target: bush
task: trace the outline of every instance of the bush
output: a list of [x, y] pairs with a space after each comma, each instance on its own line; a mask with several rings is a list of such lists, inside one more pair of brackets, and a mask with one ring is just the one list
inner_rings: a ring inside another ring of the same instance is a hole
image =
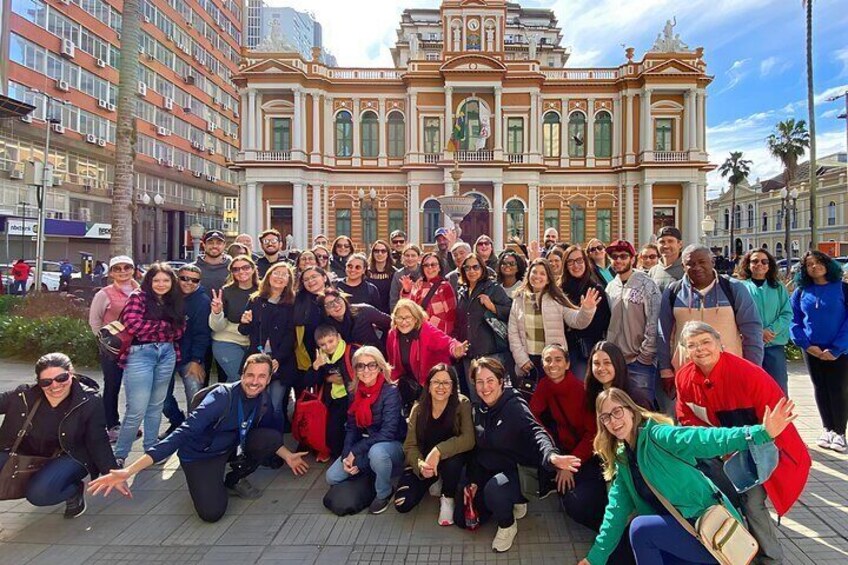
[[88, 309], [82, 299], [67, 293], [47, 292], [49, 293], [32, 293], [21, 299], [16, 299], [9, 313], [26, 318], [35, 319], [69, 318], [86, 321], [88, 320]]
[[12, 295], [0, 295], [0, 315], [6, 315], [10, 314], [12, 310], [20, 301], [19, 297]]
[[44, 354], [56, 351], [68, 354], [77, 367], [99, 367], [97, 342], [88, 325], [87, 321], [73, 317], [61, 316], [50, 318], [26, 317], [15, 315], [11, 316], [3, 315], [0, 319], [0, 356], [17, 358], [27, 360], [34, 360]]

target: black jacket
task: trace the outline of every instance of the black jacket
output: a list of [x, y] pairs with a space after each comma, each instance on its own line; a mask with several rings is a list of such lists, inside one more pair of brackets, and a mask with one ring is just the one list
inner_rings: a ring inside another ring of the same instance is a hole
[[611, 312], [607, 295], [602, 284], [591, 282], [582, 287], [573, 279], [563, 284], [563, 290], [570, 301], [579, 306], [581, 298], [589, 288], [594, 288], [599, 292], [600, 300], [596, 309], [596, 313], [589, 325], [583, 329], [566, 328], [566, 338], [569, 351], [581, 351], [579, 341], [583, 342], [582, 347], [588, 351], [598, 342], [605, 338], [611, 319]]
[[[99, 387], [96, 382], [86, 376], [77, 376], [72, 383], [70, 396], [71, 407], [59, 426], [59, 441], [63, 454], [67, 454], [84, 466], [92, 478], [108, 473], [110, 469], [116, 469], [117, 465], [107, 436], [103, 404], [98, 392]], [[5, 415], [0, 431], [0, 450], [6, 451], [10, 450], [26, 419], [28, 413], [38, 398], [43, 398], [43, 394], [37, 384], [19, 386], [16, 390], [0, 393], [0, 413]], [[30, 429], [27, 434], [38, 438], [39, 429]], [[51, 456], [50, 453], [29, 455]], [[44, 399], [40, 411], [48, 400]]]
[[346, 276], [346, 265], [348, 257], [341, 257], [331, 253], [331, 257], [329, 267], [333, 274], [334, 273], [337, 279], [344, 279]]
[[472, 481], [481, 486], [491, 477], [502, 472], [514, 472], [518, 465], [554, 470], [549, 461], [551, 454], [560, 454], [546, 430], [533, 416], [526, 402], [514, 388], [506, 386], [502, 395], [494, 405], [488, 408], [483, 402], [474, 406], [474, 420], [476, 444], [469, 473]]
[[249, 336], [250, 340], [248, 355], [265, 350], [266, 341], [270, 343], [270, 356], [279, 363], [278, 369], [273, 376], [274, 379], [280, 379], [283, 384], [290, 385], [295, 384], [296, 371], [294, 315], [294, 304], [275, 304], [262, 297], [256, 297], [248, 302], [247, 307], [252, 313], [252, 322], [248, 324], [240, 323], [238, 327], [239, 333]]
[[346, 279], [336, 280], [336, 288], [342, 292], [349, 294], [349, 303], [365, 303], [376, 307], [379, 306], [380, 300], [379, 290], [374, 284], [363, 278], [359, 285], [354, 287], [348, 285]]
[[[369, 304], [351, 304], [341, 322], [325, 315], [325, 322], [338, 330], [343, 340], [350, 344], [365, 345], [371, 345], [376, 347], [385, 354], [385, 341], [391, 322], [391, 317]], [[378, 337], [376, 329], [382, 330], [382, 337]]]
[[479, 297], [484, 294], [490, 297], [496, 308], [496, 318], [503, 322], [508, 323], [512, 302], [502, 287], [490, 279], [486, 279], [479, 282], [470, 293], [468, 286], [460, 286], [457, 295], [457, 315], [455, 327], [455, 337], [460, 341], [469, 340], [468, 358], [472, 358], [509, 351], [508, 343], [505, 348], [497, 349], [494, 332], [485, 320], [485, 316], [488, 311], [480, 302]]

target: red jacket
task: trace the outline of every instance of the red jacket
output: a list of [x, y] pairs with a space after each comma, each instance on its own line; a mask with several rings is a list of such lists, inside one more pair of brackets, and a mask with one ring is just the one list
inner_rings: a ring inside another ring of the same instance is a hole
[[27, 264], [23, 262], [18, 262], [13, 265], [11, 271], [14, 281], [27, 281], [31, 271], [31, 267]]
[[565, 453], [579, 457], [584, 463], [593, 455], [593, 443], [597, 430], [595, 415], [586, 408], [585, 387], [569, 370], [562, 381], [555, 383], [547, 376], [540, 380], [529, 404], [531, 411], [537, 419], [544, 424], [542, 416], [547, 411], [556, 423], [556, 430], [547, 429], [549, 433], [555, 438], [557, 446]]
[[[415, 376], [421, 385], [425, 385], [428, 373], [433, 366], [440, 363], [451, 364], [451, 349], [460, 343], [425, 320], [420, 329], [419, 337], [412, 342], [409, 355], [409, 363]], [[388, 362], [392, 367], [392, 379], [396, 382], [405, 371], [402, 363], [397, 329], [393, 328], [388, 332], [387, 341]]]
[[[678, 394], [677, 401], [677, 417], [682, 425], [699, 426], [735, 427], [762, 423], [766, 406], [773, 407], [784, 395], [774, 380], [761, 367], [733, 354], [723, 352], [708, 379], [691, 360], [680, 368], [675, 377]], [[790, 424], [774, 442], [780, 453], [778, 466], [764, 487], [779, 516], [786, 514], [801, 494], [807, 481], [811, 465], [811, 459], [807, 448], [794, 425]]]

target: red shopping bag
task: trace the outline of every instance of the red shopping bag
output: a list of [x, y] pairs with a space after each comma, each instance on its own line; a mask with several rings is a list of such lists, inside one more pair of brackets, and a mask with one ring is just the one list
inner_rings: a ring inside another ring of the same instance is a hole
[[318, 390], [317, 394], [305, 389], [296, 401], [294, 413], [291, 424], [293, 437], [305, 448], [315, 452], [318, 459], [328, 460], [330, 456], [330, 451], [326, 441], [326, 430], [328, 414], [327, 408], [321, 399], [323, 387]]

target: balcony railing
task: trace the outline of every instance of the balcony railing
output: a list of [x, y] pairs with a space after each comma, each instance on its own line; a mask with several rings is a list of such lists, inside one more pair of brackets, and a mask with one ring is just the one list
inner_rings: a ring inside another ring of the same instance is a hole
[[689, 162], [689, 151], [655, 151], [653, 154], [653, 161], [663, 163], [670, 163]]
[[277, 151], [262, 151], [256, 152], [256, 161], [291, 161], [291, 151]]
[[442, 158], [442, 153], [424, 153], [424, 164], [438, 164]]
[[547, 79], [560, 80], [614, 80], [618, 78], [618, 70], [614, 69], [546, 69], [542, 71], [545, 75]]
[[401, 71], [395, 70], [373, 69], [328, 69], [328, 77], [332, 79], [365, 80], [399, 80], [401, 77]]
[[493, 160], [493, 151], [489, 150], [480, 150], [478, 151], [457, 151], [455, 155], [458, 161], [469, 162], [488, 162]]
[[522, 164], [525, 162], [525, 158], [524, 154], [508, 154], [508, 159], [509, 163], [514, 164]]

